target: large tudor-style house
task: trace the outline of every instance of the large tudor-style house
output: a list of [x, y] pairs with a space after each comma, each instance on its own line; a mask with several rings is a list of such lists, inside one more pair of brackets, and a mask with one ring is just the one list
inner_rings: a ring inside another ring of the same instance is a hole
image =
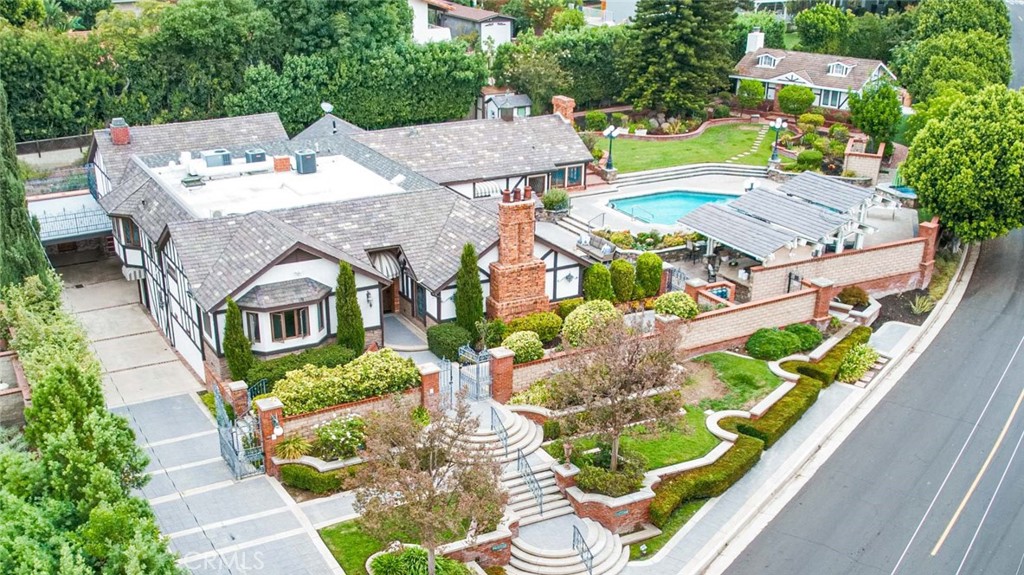
[[753, 79], [762, 83], [765, 90], [765, 100], [771, 102], [777, 100], [778, 91], [789, 84], [809, 87], [815, 95], [813, 105], [829, 109], [848, 110], [849, 93], [861, 93], [868, 84], [875, 81], [884, 80], [896, 83], [897, 78], [882, 61], [876, 60], [802, 52], [764, 47], [764, 33], [756, 29], [748, 35], [746, 53], [736, 66], [734, 73], [730, 75], [738, 89], [740, 80]]
[[[570, 124], [560, 116], [461, 122], [458, 137], [438, 125], [367, 133], [347, 125], [339, 131], [335, 120], [320, 121], [320, 127], [289, 140], [276, 113], [155, 126], [129, 126], [120, 118], [95, 133], [89, 159], [95, 168], [95, 195], [112, 220], [116, 248], [125, 278], [138, 283], [139, 296], [169, 341], [200, 377], [226, 377], [223, 344], [227, 298], [233, 298], [243, 313], [243, 323], [257, 355], [269, 357], [323, 344], [337, 333], [334, 293], [340, 260], [353, 267], [367, 341], [383, 344], [384, 314], [399, 313], [425, 326], [454, 319], [454, 284], [463, 245], [472, 243], [479, 255], [479, 268], [489, 315], [506, 318], [546, 308], [553, 302], [579, 296], [585, 263], [551, 226], [535, 225], [533, 202], [526, 185], [583, 184], [582, 175], [590, 155]], [[424, 133], [443, 139], [443, 146], [414, 155], [406, 141], [424, 145]], [[522, 199], [500, 192], [521, 188]]]

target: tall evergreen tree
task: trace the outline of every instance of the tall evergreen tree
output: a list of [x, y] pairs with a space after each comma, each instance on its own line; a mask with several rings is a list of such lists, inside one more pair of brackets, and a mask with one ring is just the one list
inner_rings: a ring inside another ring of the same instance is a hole
[[365, 332], [363, 320], [358, 301], [354, 273], [350, 265], [342, 260], [339, 264], [336, 291], [336, 312], [338, 325], [337, 334], [337, 344], [352, 350], [359, 354], [365, 349]]
[[637, 31], [628, 56], [628, 67], [636, 73], [623, 95], [637, 108], [665, 110], [671, 112], [699, 112], [708, 104], [710, 93], [727, 85], [729, 73], [733, 66], [731, 25], [734, 17], [735, 0], [638, 0], [634, 27]]
[[227, 300], [227, 310], [224, 337], [224, 352], [232, 378], [236, 380], [245, 380], [250, 369], [256, 362], [251, 350], [251, 343], [245, 335], [242, 319], [241, 312], [234, 300], [230, 296]]
[[0, 288], [13, 284], [19, 284], [27, 277], [38, 275], [45, 281], [49, 281], [50, 276], [44, 273], [50, 266], [26, 205], [24, 186], [19, 176], [13, 131], [8, 113], [6, 92], [0, 82]]
[[484, 315], [482, 288], [479, 275], [477, 254], [473, 245], [468, 243], [464, 247], [461, 259], [461, 264], [456, 279], [456, 287], [455, 300], [456, 314], [455, 323], [466, 330], [476, 338], [477, 330], [476, 324]]

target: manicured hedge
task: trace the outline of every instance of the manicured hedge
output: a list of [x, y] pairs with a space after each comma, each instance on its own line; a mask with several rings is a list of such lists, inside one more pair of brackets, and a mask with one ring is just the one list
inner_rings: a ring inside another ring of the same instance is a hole
[[801, 340], [797, 335], [791, 332], [772, 328], [761, 328], [751, 335], [746, 344], [746, 350], [753, 358], [771, 361], [793, 354], [801, 350]]
[[335, 472], [322, 473], [309, 466], [297, 464], [288, 464], [280, 466], [281, 480], [284, 485], [318, 494], [336, 492], [342, 489], [344, 481], [340, 475]]
[[557, 308], [557, 315], [564, 320], [570, 313], [585, 302], [584, 298], [578, 297], [576, 298], [572, 298], [560, 301]]
[[832, 384], [848, 352], [856, 346], [867, 342], [870, 338], [872, 331], [869, 327], [861, 326], [854, 329], [848, 336], [838, 343], [816, 363], [794, 361], [781, 363], [782, 368], [793, 373], [804, 375], [819, 380], [826, 387]]
[[543, 345], [540, 339], [536, 333], [531, 331], [516, 331], [510, 335], [502, 342], [502, 346], [507, 348], [515, 354], [514, 359], [514, 364], [521, 364], [541, 359], [544, 355]]
[[804, 324], [792, 324], [785, 327], [784, 331], [795, 334], [800, 339], [800, 351], [807, 351], [812, 350], [822, 343], [823, 338], [822, 333], [816, 328], [810, 325]]
[[664, 482], [655, 490], [656, 495], [650, 506], [651, 523], [659, 527], [663, 526], [677, 507], [688, 501], [719, 496], [740, 479], [759, 461], [764, 448], [763, 441], [741, 434], [735, 444], [717, 461], [710, 465], [688, 471]]
[[595, 324], [613, 321], [622, 317], [622, 313], [614, 307], [610, 301], [604, 300], [589, 301], [575, 309], [563, 322], [563, 338], [566, 344], [572, 347], [578, 347], [584, 343], [587, 333]]
[[555, 339], [559, 334], [562, 328], [563, 320], [559, 315], [553, 312], [536, 312], [523, 317], [517, 318], [508, 322], [506, 333], [510, 334], [521, 331], [531, 331], [537, 334], [543, 343], [547, 343]]
[[858, 307], [863, 307], [869, 305], [869, 297], [865, 290], [857, 286], [848, 286], [841, 290], [837, 297], [841, 303]]
[[654, 309], [657, 313], [662, 314], [673, 315], [685, 319], [691, 319], [695, 317], [699, 314], [700, 310], [698, 306], [691, 296], [681, 291], [675, 291], [666, 293], [658, 297], [654, 303]]
[[336, 345], [329, 345], [324, 347], [309, 349], [297, 354], [284, 356], [274, 359], [256, 362], [254, 366], [249, 369], [246, 381], [250, 386], [266, 378], [269, 385], [268, 391], [272, 388], [273, 384], [285, 377], [288, 372], [310, 365], [322, 367], [335, 367], [347, 364], [357, 357], [357, 353], [347, 348]]
[[818, 380], [804, 376], [799, 378], [795, 387], [778, 401], [761, 417], [757, 419], [735, 418], [727, 418], [721, 422], [724, 428], [733, 430], [738, 433], [756, 438], [762, 441], [766, 450], [770, 448], [791, 428], [816, 401], [822, 387]]
[[454, 361], [458, 359], [458, 348], [471, 342], [472, 336], [467, 330], [453, 323], [445, 323], [433, 326], [427, 329], [427, 335], [428, 349], [438, 357]]

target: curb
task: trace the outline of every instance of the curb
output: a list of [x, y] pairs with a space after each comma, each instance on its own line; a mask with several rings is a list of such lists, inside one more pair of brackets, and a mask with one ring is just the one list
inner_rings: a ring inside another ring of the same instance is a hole
[[[732, 562], [760, 532], [760, 527], [752, 533], [747, 533], [755, 519], [774, 503], [781, 509], [831, 456], [831, 451], [824, 454], [822, 461], [812, 462], [815, 456], [821, 454], [827, 443], [834, 442], [833, 452], [896, 384], [906, 370], [910, 368], [949, 319], [964, 295], [980, 254], [980, 246], [975, 244], [968, 247], [946, 292], [916, 336], [899, 357], [892, 359], [877, 376], [872, 388], [843, 402], [838, 410], [819, 429], [825, 427], [824, 432], [812, 434], [819, 440], [803, 443], [789, 458], [797, 458], [793, 465], [787, 465], [778, 481], [769, 481], [770, 489], [756, 494], [754, 504], [735, 515], [690, 562], [683, 566], [680, 575], [716, 573], [726, 570]], [[871, 399], [875, 400], [862, 416], [854, 421], [849, 418]], [[853, 426], [841, 438], [835, 435], [844, 424]], [[787, 488], [791, 490], [790, 496], [784, 500], [778, 499]], [[890, 374], [903, 367], [899, 377], [890, 379]], [[715, 563], [721, 559], [727, 562], [714, 571]], [[799, 475], [803, 482], [794, 486], [793, 479]], [[818, 463], [811, 469], [807, 468], [813, 463]]]

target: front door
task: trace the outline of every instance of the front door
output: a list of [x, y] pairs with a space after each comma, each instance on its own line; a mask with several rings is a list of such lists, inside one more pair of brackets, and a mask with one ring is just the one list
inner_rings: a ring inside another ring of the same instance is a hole
[[417, 285], [416, 288], [416, 311], [415, 316], [425, 321], [426, 315], [426, 291], [423, 286]]
[[392, 313], [395, 311], [394, 307], [395, 283], [393, 283], [382, 292], [382, 308], [384, 313]]

